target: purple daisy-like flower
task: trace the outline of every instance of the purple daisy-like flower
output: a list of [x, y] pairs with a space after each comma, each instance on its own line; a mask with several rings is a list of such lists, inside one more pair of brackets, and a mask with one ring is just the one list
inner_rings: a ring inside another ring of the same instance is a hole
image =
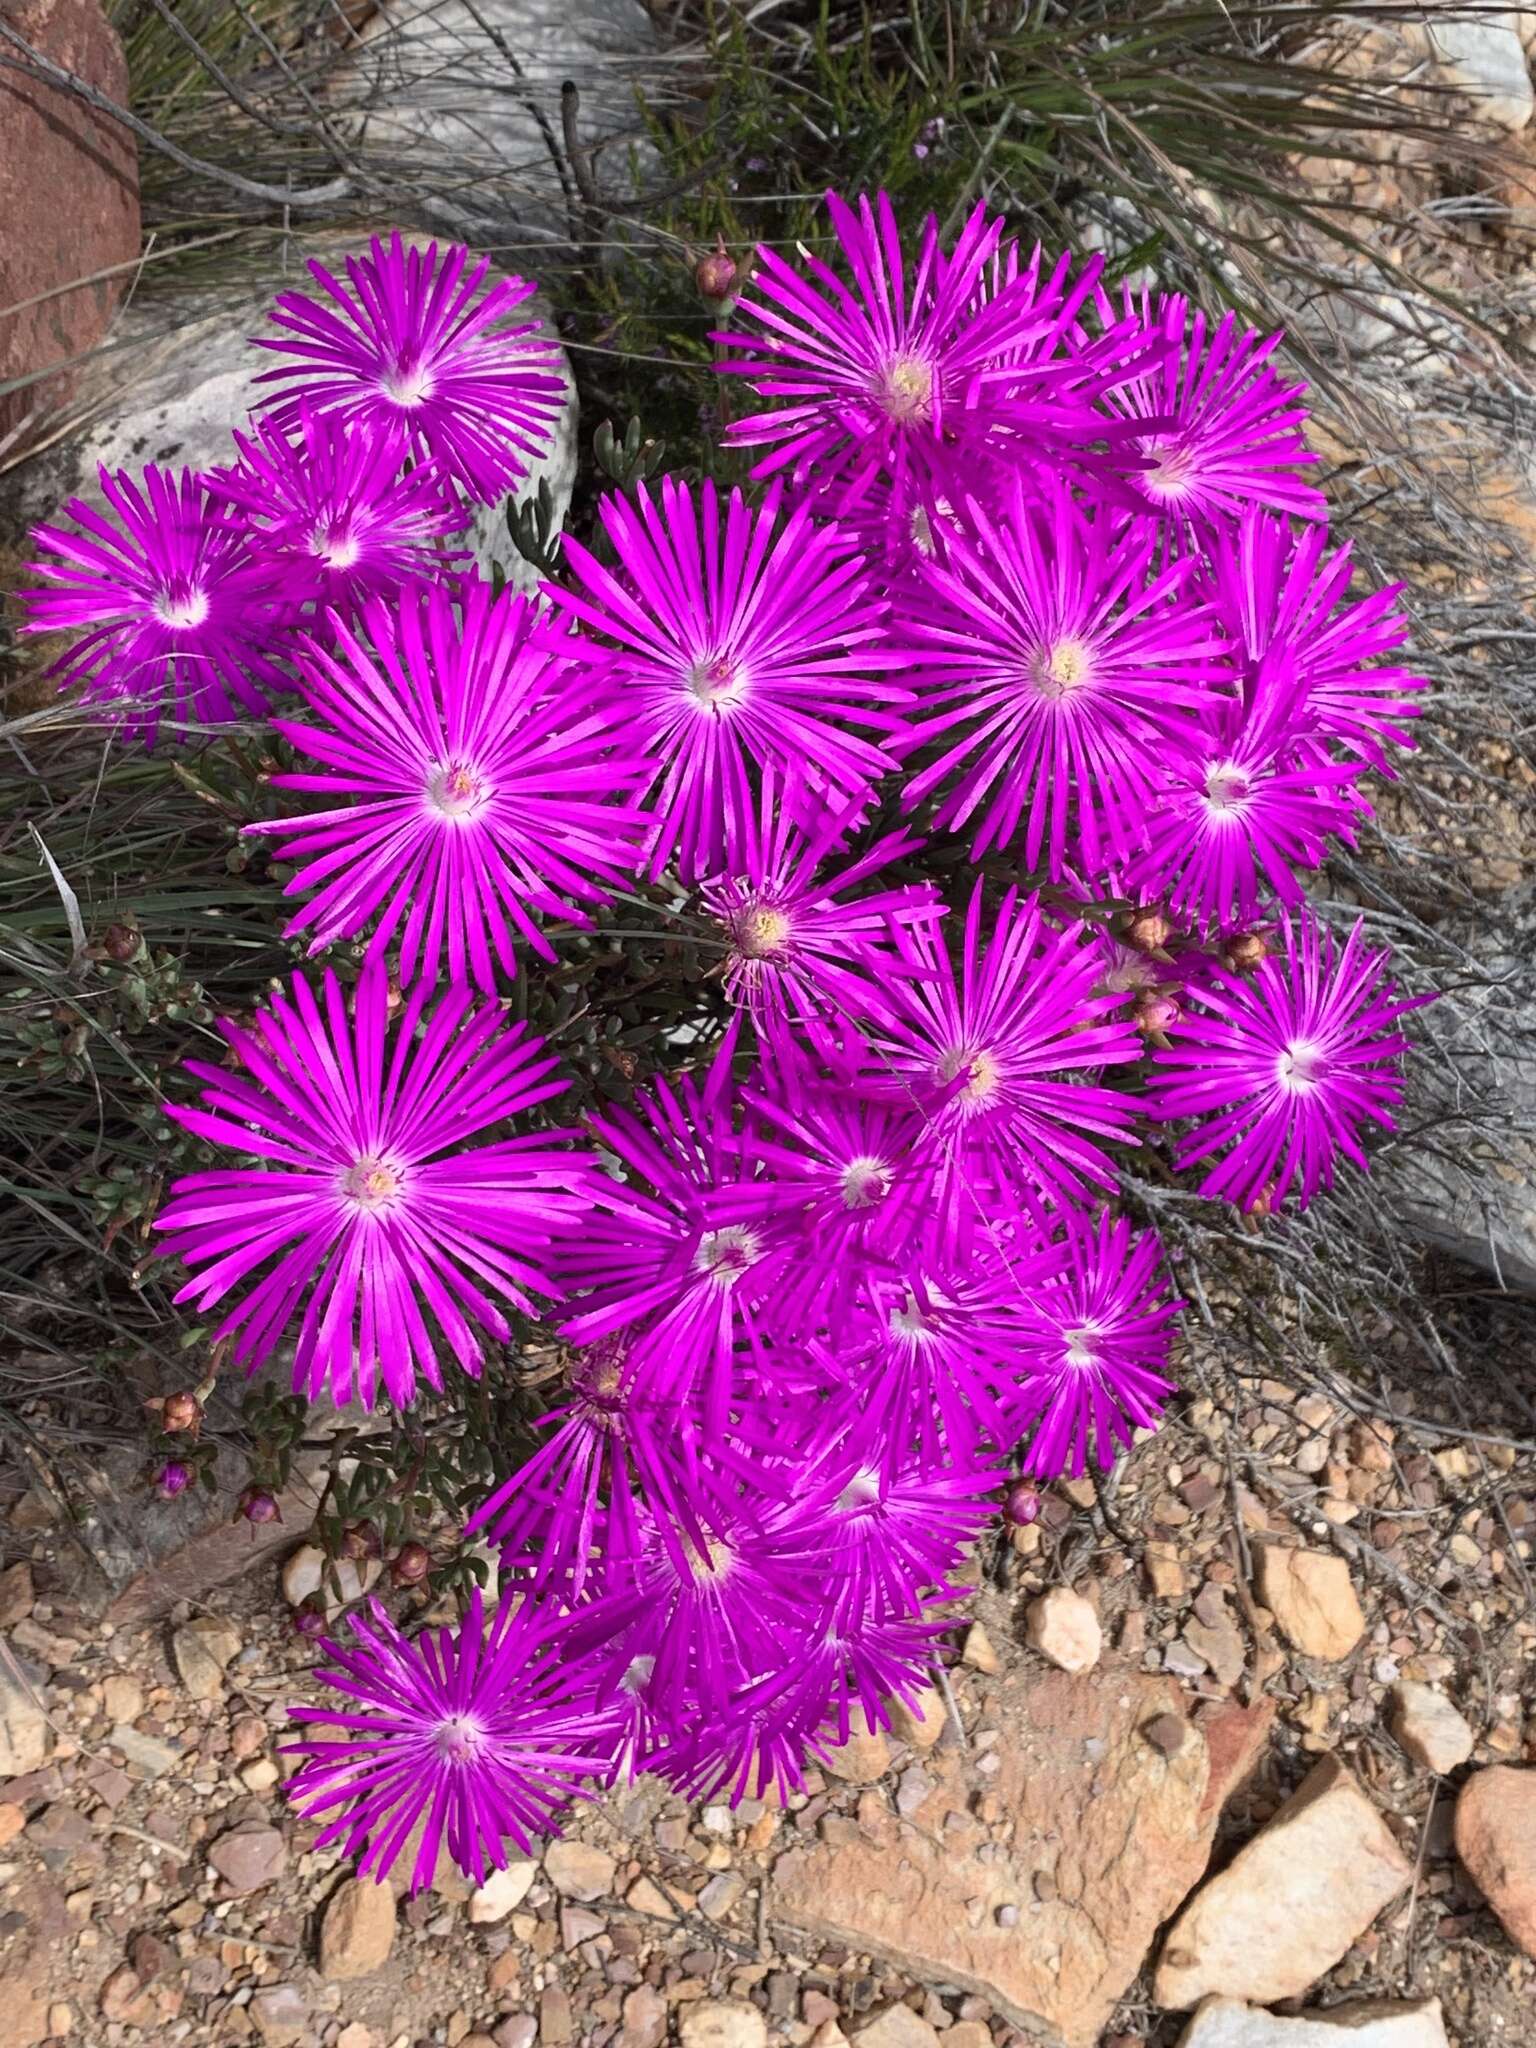
[[690, 1073], [637, 1090], [632, 1110], [614, 1108], [589, 1120], [591, 1131], [617, 1162], [624, 1179], [598, 1185], [597, 1205], [563, 1255], [562, 1272], [576, 1312], [562, 1325], [562, 1335], [583, 1344], [622, 1332], [632, 1333], [627, 1367], [647, 1401], [661, 1405], [682, 1428], [696, 1395], [707, 1396], [710, 1425], [719, 1425], [732, 1382], [735, 1346], [760, 1341], [783, 1247], [771, 1223], [742, 1220], [731, 1198], [755, 1177], [755, 1162], [744, 1153], [736, 1127], [736, 1093], [731, 1075], [735, 1031], [724, 1038], [701, 1082]]
[[1281, 665], [1293, 680], [1303, 730], [1323, 742], [1334, 741], [1381, 772], [1393, 773], [1388, 748], [1414, 745], [1406, 724], [1421, 712], [1416, 694], [1427, 687], [1426, 679], [1398, 665], [1379, 665], [1379, 657], [1401, 646], [1410, 631], [1406, 617], [1392, 608], [1403, 586], [1389, 586], [1352, 601], [1348, 590], [1355, 571], [1349, 542], [1328, 554], [1326, 527], [1313, 524], [1294, 536], [1288, 522], [1250, 510], [1237, 533], [1213, 551], [1212, 595], [1242, 659], [1252, 668]]
[[162, 719], [193, 728], [266, 715], [267, 693], [290, 685], [265, 652], [284, 613], [270, 568], [253, 556], [247, 524], [212, 496], [207, 478], [189, 469], [169, 473], [150, 463], [137, 484], [127, 471], [98, 470], [107, 513], [74, 498], [64, 512], [80, 531], [52, 525], [34, 527], [32, 537], [50, 558], [34, 560], [28, 568], [59, 588], [24, 591], [26, 632], [68, 631], [81, 637], [48, 672], [82, 688], [88, 700], [107, 706], [126, 732], [151, 743]]
[[932, 885], [903, 885], [874, 890], [866, 887], [888, 864], [916, 850], [922, 841], [898, 832], [883, 836], [855, 861], [826, 873], [842, 844], [850, 817], [834, 815], [807, 831], [792, 823], [781, 802], [777, 775], [765, 773], [759, 807], [749, 815], [737, 861], [703, 885], [703, 906], [722, 926], [728, 945], [724, 986], [760, 1027], [787, 1020], [813, 1027], [829, 1016], [855, 1021], [890, 1014], [884, 984], [916, 971], [910, 956], [909, 932], [943, 917], [944, 907]]
[[1127, 1220], [1103, 1215], [1095, 1223], [1069, 1217], [1064, 1240], [1065, 1265], [1026, 1294], [1020, 1321], [1019, 1377], [1010, 1406], [1011, 1425], [1018, 1431], [1034, 1426], [1022, 1470], [1041, 1478], [1080, 1477], [1090, 1452], [1103, 1469], [1112, 1464], [1117, 1446], [1129, 1447], [1134, 1429], [1153, 1426], [1173, 1385], [1167, 1374], [1171, 1321], [1180, 1305], [1168, 1299], [1159, 1242], [1153, 1233], [1134, 1234]]
[[371, 1621], [352, 1616], [352, 1644], [323, 1643], [334, 1662], [319, 1674], [354, 1707], [295, 1707], [291, 1717], [310, 1732], [283, 1748], [305, 1759], [287, 1787], [295, 1806], [306, 1816], [333, 1814], [317, 1839], [321, 1847], [340, 1841], [365, 1873], [382, 1882], [419, 1824], [422, 1830], [410, 1879], [413, 1894], [432, 1884], [442, 1847], [477, 1884], [507, 1863], [509, 1841], [525, 1857], [582, 1788], [611, 1775], [617, 1721], [593, 1702], [589, 1671], [563, 1654], [564, 1625], [547, 1606], [508, 1600], [487, 1624], [477, 1589], [459, 1626], [427, 1630], [408, 1642], [377, 1601], [370, 1602]]
[[545, 587], [553, 602], [601, 637], [594, 659], [616, 709], [656, 764], [649, 805], [656, 819], [650, 868], [658, 876], [675, 855], [685, 882], [715, 873], [743, 858], [756, 808], [751, 772], [775, 769], [797, 815], [829, 797], [839, 806], [866, 792], [891, 764], [887, 754], [851, 726], [889, 735], [902, 727], [892, 710], [908, 693], [882, 678], [898, 659], [885, 648], [883, 609], [858, 558], [835, 528], [814, 525], [804, 505], [782, 518], [778, 492], [754, 513], [737, 490], [722, 504], [711, 481], [695, 490], [665, 477], [659, 505], [641, 485], [634, 500], [611, 494], [601, 505], [601, 519], [621, 568], [610, 572], [581, 544], [566, 538], [563, 554], [582, 590]]
[[377, 918], [368, 956], [399, 944], [401, 981], [448, 976], [494, 994], [498, 974], [516, 975], [515, 938], [549, 962], [557, 957], [535, 920], [544, 916], [584, 919], [581, 906], [608, 901], [604, 888], [641, 866], [643, 818], [623, 797], [645, 779], [650, 765], [616, 726], [613, 705], [595, 694], [588, 676], [534, 641], [534, 609], [521, 597], [473, 580], [458, 599], [436, 587], [364, 607], [361, 636], [336, 623], [334, 648], [311, 645], [300, 666], [310, 720], [273, 723], [319, 770], [274, 775], [273, 785], [346, 802], [310, 813], [256, 823], [248, 831], [282, 840], [284, 857], [298, 864], [285, 892], [312, 897], [287, 930], [313, 932], [310, 951], [356, 935]]
[[1197, 1120], [1176, 1149], [1180, 1169], [1221, 1155], [1200, 1186], [1203, 1194], [1248, 1208], [1281, 1205], [1294, 1188], [1300, 1208], [1331, 1183], [1338, 1154], [1367, 1170], [1361, 1134], [1368, 1122], [1395, 1129], [1391, 1111], [1404, 1097], [1399, 1061], [1409, 1047], [1396, 1022], [1431, 997], [1402, 998], [1385, 975], [1389, 952], [1368, 950], [1358, 920], [1341, 948], [1310, 907], [1283, 921], [1284, 947], [1261, 962], [1251, 977], [1216, 969], [1209, 984], [1193, 991], [1191, 1005], [1171, 1046], [1157, 1052], [1153, 1107], [1167, 1121]]
[[1114, 1013], [1121, 999], [1095, 991], [1103, 965], [1100, 947], [1077, 925], [1054, 929], [1045, 923], [1039, 899], [1007, 892], [990, 933], [984, 936], [979, 881], [968, 906], [958, 973], [939, 937], [920, 930], [913, 938], [928, 977], [903, 985], [901, 1020], [877, 1036], [878, 1050], [924, 1112], [937, 1162], [943, 1231], [953, 1240], [985, 1236], [1007, 1222], [1016, 1203], [1034, 1210], [1042, 1196], [1060, 1207], [1082, 1201], [1094, 1185], [1113, 1185], [1114, 1169], [1101, 1141], [1137, 1142], [1130, 1129], [1136, 1103], [1097, 1082], [1100, 1069], [1137, 1060], [1142, 1050], [1132, 1024]]
[[1080, 343], [1069, 350], [1079, 310], [1092, 291], [1101, 265], [1094, 259], [1074, 278], [1066, 258], [1046, 274], [1037, 251], [1030, 263], [999, 259], [1003, 223], [977, 205], [948, 253], [931, 215], [921, 230], [915, 263], [908, 268], [891, 201], [883, 192], [852, 209], [831, 192], [826, 203], [851, 285], [803, 249], [804, 276], [770, 248], [758, 250], [752, 277], [732, 316], [746, 328], [713, 337], [732, 357], [722, 367], [750, 379], [759, 395], [788, 402], [731, 424], [731, 444], [770, 447], [754, 474], [791, 470], [797, 482], [832, 483], [839, 505], [854, 506], [881, 475], [890, 481], [902, 512], [958, 477], [975, 489], [975, 465], [1019, 433], [1074, 421], [1092, 438], [1091, 407], [1073, 395], [1064, 410], [1058, 388], [1072, 395], [1087, 379]]
[[281, 334], [255, 337], [255, 345], [296, 358], [257, 380], [278, 386], [269, 408], [280, 431], [295, 429], [305, 406], [341, 417], [361, 431], [402, 439], [418, 456], [434, 458], [472, 500], [491, 504], [508, 492], [544, 452], [566, 391], [556, 352], [537, 320], [513, 321], [536, 287], [518, 277], [501, 277], [487, 286], [488, 258], [474, 262], [465, 247], [408, 246], [396, 232], [387, 244], [375, 237], [365, 255], [345, 259], [346, 285], [315, 259], [308, 266], [325, 297], [296, 292], [279, 294], [269, 318]]
[[1170, 747], [1179, 748], [1218, 677], [1222, 647], [1212, 611], [1190, 594], [1191, 562], [1154, 566], [1155, 525], [1083, 512], [1060, 482], [1041, 495], [1016, 480], [998, 517], [972, 502], [965, 531], [947, 535], [940, 559], [922, 562], [906, 599], [905, 636], [913, 647], [921, 719], [914, 718], [907, 746], [934, 753], [903, 791], [907, 809], [943, 788], [935, 823], [972, 833], [972, 858], [1019, 840], [1025, 863], [1060, 879], [1072, 863], [1094, 869], [1138, 843]]
[[[1124, 483], [1148, 509], [1181, 525], [1192, 521], [1205, 528], [1235, 520], [1249, 505], [1260, 504], [1310, 519], [1324, 517], [1325, 496], [1295, 473], [1319, 458], [1304, 443], [1304, 382], [1287, 383], [1270, 365], [1284, 337], [1241, 328], [1230, 311], [1213, 326], [1182, 295], [1137, 298], [1125, 292], [1121, 317], [1139, 317], [1166, 346], [1152, 368], [1106, 392], [1107, 410], [1137, 430], [1130, 442], [1114, 444], [1146, 465], [1124, 474]], [[1113, 302], [1101, 293], [1098, 310], [1106, 324], [1115, 321]]]
[[435, 544], [464, 526], [464, 513], [433, 462], [402, 471], [405, 436], [398, 430], [362, 426], [338, 414], [318, 414], [303, 405], [293, 439], [268, 415], [256, 419], [251, 435], [233, 434], [240, 462], [207, 478], [211, 495], [239, 509], [250, 525], [254, 548], [280, 573], [286, 598], [320, 612], [330, 608], [350, 615], [367, 596], [394, 594], [404, 583], [433, 580], [461, 560]]
[[484, 1359], [477, 1328], [506, 1341], [510, 1328], [493, 1295], [533, 1314], [532, 1296], [557, 1293], [548, 1272], [554, 1241], [574, 1228], [587, 1195], [584, 1164], [559, 1131], [509, 1137], [476, 1146], [471, 1139], [563, 1091], [540, 1041], [455, 988], [427, 1013], [423, 987], [406, 1000], [391, 1035], [388, 986], [382, 967], [370, 966], [355, 989], [353, 1018], [334, 974], [325, 975], [322, 1007], [301, 975], [256, 1014], [253, 1033], [224, 1020], [219, 1027], [244, 1074], [191, 1061], [207, 1108], [168, 1106], [167, 1114], [196, 1136], [262, 1164], [183, 1175], [156, 1219], [165, 1255], [179, 1257], [194, 1273], [176, 1297], [207, 1310], [243, 1288], [213, 1338], [236, 1337], [235, 1356], [252, 1370], [270, 1355], [300, 1310], [293, 1371], [295, 1390], [373, 1405], [380, 1380], [393, 1403], [409, 1403], [419, 1374], [435, 1387], [443, 1385], [429, 1313], [461, 1368], [475, 1376]]
[[1145, 816], [1145, 840], [1124, 866], [1127, 886], [1147, 900], [1164, 900], [1175, 913], [1202, 927], [1232, 928], [1252, 922], [1269, 891], [1289, 905], [1300, 901], [1303, 892], [1296, 870], [1318, 867], [1332, 835], [1351, 843], [1355, 818], [1368, 808], [1355, 786], [1360, 764], [1331, 762], [1309, 743], [1314, 729], [1289, 650], [1280, 649], [1250, 670], [1240, 695], [1212, 702], [1194, 741], [1167, 761], [1164, 783]]

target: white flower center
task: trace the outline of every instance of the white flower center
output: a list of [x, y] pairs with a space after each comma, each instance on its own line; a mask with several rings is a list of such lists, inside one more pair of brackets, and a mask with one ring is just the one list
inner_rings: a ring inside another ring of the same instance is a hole
[[407, 358], [397, 363], [380, 380], [380, 389], [391, 402], [404, 409], [414, 409], [426, 401], [433, 393], [434, 383], [430, 366], [423, 362], [413, 362]]
[[1196, 451], [1188, 441], [1153, 438], [1141, 443], [1141, 452], [1151, 458], [1151, 467], [1139, 474], [1142, 487], [1148, 495], [1161, 502], [1176, 502], [1188, 496], [1195, 486]]
[[791, 920], [783, 910], [772, 905], [759, 903], [743, 911], [734, 922], [733, 934], [738, 952], [748, 959], [774, 958], [783, 954], [791, 934]]
[[342, 570], [354, 567], [360, 556], [360, 544], [354, 534], [342, 522], [323, 522], [315, 528], [311, 543], [311, 551], [329, 567]]
[[892, 1178], [891, 1170], [884, 1162], [871, 1155], [860, 1155], [849, 1162], [841, 1173], [839, 1185], [843, 1206], [850, 1210], [870, 1208], [879, 1202], [888, 1191]]
[[405, 1177], [403, 1167], [377, 1158], [365, 1156], [355, 1162], [342, 1177], [342, 1192], [365, 1213], [377, 1213], [395, 1202], [403, 1192]]
[[464, 1765], [473, 1762], [480, 1752], [485, 1740], [485, 1730], [479, 1721], [471, 1715], [449, 1715], [438, 1724], [433, 1734], [433, 1746], [440, 1761], [452, 1765]]
[[1276, 1079], [1281, 1089], [1293, 1093], [1307, 1093], [1316, 1088], [1325, 1076], [1327, 1065], [1324, 1048], [1314, 1041], [1299, 1039], [1288, 1042], [1276, 1060]]
[[697, 657], [683, 673], [684, 686], [700, 706], [706, 709], [726, 710], [741, 702], [746, 690], [745, 672], [733, 656], [725, 653]]
[[1241, 810], [1251, 793], [1251, 778], [1245, 769], [1233, 762], [1217, 762], [1208, 767], [1205, 777], [1205, 799], [1209, 809], [1219, 814], [1231, 814]]
[[1036, 649], [1029, 661], [1029, 677], [1037, 693], [1048, 698], [1059, 699], [1092, 680], [1094, 667], [1092, 648], [1079, 637], [1067, 636], [1048, 645], [1043, 645]]
[[952, 1050], [944, 1056], [939, 1065], [939, 1078], [946, 1084], [953, 1081], [963, 1072], [968, 1075], [958, 1095], [959, 1102], [968, 1110], [983, 1108], [998, 1091], [1002, 1077], [1000, 1065], [995, 1056], [985, 1049], [960, 1048]]
[[427, 792], [428, 806], [440, 817], [458, 823], [467, 822], [480, 814], [489, 798], [490, 790], [484, 778], [472, 764], [461, 760], [453, 760], [440, 765], [429, 778]]
[[876, 402], [889, 418], [899, 424], [921, 423], [931, 419], [934, 381], [934, 365], [919, 356], [897, 356], [885, 365], [874, 381], [873, 394]]
[[731, 1287], [761, 1257], [761, 1245], [756, 1233], [747, 1226], [734, 1224], [704, 1233], [694, 1255], [694, 1270], [708, 1275], [719, 1288]]
[[835, 1511], [841, 1514], [856, 1512], [878, 1501], [880, 1496], [879, 1475], [871, 1468], [865, 1468], [854, 1476], [835, 1501]]
[[162, 590], [153, 601], [152, 612], [159, 622], [174, 630], [190, 630], [198, 628], [206, 622], [210, 608], [207, 593], [199, 587], [194, 586]]
[[1066, 1364], [1078, 1370], [1090, 1370], [1100, 1365], [1103, 1359], [1098, 1343], [1102, 1332], [1090, 1325], [1063, 1331]]

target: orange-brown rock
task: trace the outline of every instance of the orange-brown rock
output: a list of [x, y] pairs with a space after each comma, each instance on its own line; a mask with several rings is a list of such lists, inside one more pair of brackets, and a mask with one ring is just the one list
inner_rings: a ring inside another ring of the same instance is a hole
[[[97, 347], [131, 276], [140, 236], [136, 146], [128, 130], [52, 81], [28, 74], [26, 53], [7, 43], [0, 80], [0, 310], [0, 340], [0, 386], [66, 365]], [[123, 51], [97, 0], [11, 0], [4, 10], [7, 26], [47, 63], [80, 78], [117, 104], [127, 104], [129, 86]], [[0, 445], [29, 418], [66, 395], [69, 380], [63, 375], [0, 394]]]
[[[885, 1958], [915, 1976], [978, 1993], [1010, 2021], [1066, 2048], [1090, 2048], [1140, 1966], [1158, 1925], [1170, 1916], [1205, 1870], [1217, 1818], [1229, 1793], [1250, 1769], [1268, 1731], [1272, 1707], [1204, 1709], [1172, 1755], [1143, 1736], [1146, 1725], [1170, 1713], [1186, 1719], [1187, 1699], [1174, 1681], [1111, 1665], [1086, 1673], [1014, 1671], [993, 1688], [988, 1713], [1002, 1728], [995, 1775], [980, 1777], [969, 1754], [936, 1752], [924, 1763], [934, 1788], [912, 1815], [862, 1819], [857, 1837], [790, 1852], [774, 1866], [777, 1916], [807, 1933]], [[1001, 1804], [1005, 1819], [990, 1829], [970, 1809], [983, 1787]]]

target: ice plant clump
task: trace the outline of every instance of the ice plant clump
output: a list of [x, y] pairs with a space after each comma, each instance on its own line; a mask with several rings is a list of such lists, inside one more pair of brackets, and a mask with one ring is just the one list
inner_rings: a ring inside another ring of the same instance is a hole
[[[288, 866], [294, 935], [332, 963], [223, 1029], [226, 1065], [192, 1064], [201, 1100], [170, 1106], [188, 1158], [155, 1222], [214, 1338], [248, 1369], [288, 1351], [303, 1394], [399, 1405], [483, 1375], [468, 1531], [495, 1549], [501, 1597], [410, 1639], [376, 1606], [323, 1667], [344, 1706], [306, 1709], [293, 1797], [380, 1878], [415, 1836], [418, 1888], [446, 1850], [478, 1883], [587, 1788], [654, 1770], [686, 1797], [783, 1795], [856, 1724], [917, 1699], [941, 1647], [966, 1550], [1000, 1513], [1019, 1529], [1055, 1514], [1048, 1482], [1112, 1463], [1169, 1399], [1178, 1309], [1158, 1236], [1131, 1216], [1200, 1194], [1274, 1220], [1317, 1199], [1403, 1100], [1404, 995], [1360, 923], [1339, 937], [1326, 903], [1329, 854], [1360, 841], [1374, 775], [1394, 772], [1422, 700], [1394, 591], [1359, 589], [1349, 549], [1331, 544], [1280, 342], [1177, 298], [1102, 290], [1098, 262], [1022, 249], [978, 206], [949, 245], [932, 219], [905, 243], [892, 201], [830, 199], [830, 255], [707, 256], [697, 282], [722, 312], [721, 362], [761, 400], [727, 431], [757, 462], [746, 490], [666, 478], [611, 494], [536, 601], [494, 590], [451, 545], [469, 500], [497, 501], [544, 443], [562, 386], [514, 281], [460, 250], [381, 242], [275, 308], [273, 400], [212, 477], [103, 478], [110, 515], [74, 505], [75, 532], [43, 528], [30, 625], [80, 634], [59, 668], [134, 729], [260, 716], [275, 812], [248, 829]], [[342, 1555], [382, 1561], [402, 1611], [463, 1581], [449, 1541], [386, 1502], [346, 1505]], [[643, 1003], [605, 1015], [604, 979], [639, 922], [677, 972], [657, 1029]], [[529, 1439], [502, 1429], [516, 1353], [551, 1387]], [[91, 957], [107, 975], [152, 958], [148, 906]], [[173, 1493], [196, 1476], [159, 1442], [156, 1484]], [[549, 1047], [504, 1014], [522, 1001], [551, 1021]], [[588, 1109], [580, 1132], [554, 1120], [572, 1079]], [[318, 1595], [294, 1619], [306, 1641], [328, 1626]], [[254, 1483], [239, 1512], [260, 1523], [278, 1502]]]

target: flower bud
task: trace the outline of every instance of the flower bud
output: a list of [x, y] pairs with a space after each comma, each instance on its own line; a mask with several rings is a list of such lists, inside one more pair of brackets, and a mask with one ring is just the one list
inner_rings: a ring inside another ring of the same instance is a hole
[[137, 958], [142, 951], [144, 942], [141, 933], [131, 925], [115, 922], [107, 927], [102, 938], [102, 950], [110, 960], [118, 964], [128, 964]]
[[252, 1485], [243, 1490], [237, 1503], [237, 1517], [241, 1517], [254, 1524], [268, 1524], [282, 1520], [277, 1500], [270, 1491], [263, 1487]]
[[200, 1427], [203, 1416], [202, 1407], [194, 1392], [183, 1390], [165, 1397], [161, 1413], [161, 1427], [168, 1433], [186, 1432], [195, 1434]]
[[380, 1557], [382, 1549], [382, 1541], [376, 1525], [369, 1519], [348, 1525], [343, 1531], [339, 1546], [339, 1555], [344, 1559], [359, 1561]]
[[313, 1639], [324, 1635], [327, 1628], [327, 1620], [324, 1605], [318, 1595], [311, 1595], [293, 1612], [292, 1623], [295, 1633], [306, 1639]]
[[1041, 1495], [1031, 1482], [1021, 1479], [1009, 1486], [1004, 1501], [1004, 1517], [1014, 1527], [1026, 1527], [1032, 1525], [1040, 1516], [1042, 1509]]
[[1138, 1030], [1149, 1036], [1160, 1036], [1170, 1031], [1180, 1022], [1182, 1015], [1181, 1005], [1173, 993], [1165, 990], [1150, 990], [1141, 997], [1136, 1007], [1135, 1020]]
[[1247, 972], [1255, 969], [1269, 956], [1269, 945], [1263, 933], [1258, 931], [1237, 934], [1226, 942], [1226, 955], [1230, 966], [1234, 972]]
[[155, 1485], [162, 1497], [168, 1499], [174, 1498], [187, 1488], [194, 1476], [192, 1466], [178, 1460], [169, 1460], [162, 1464], [155, 1475]]
[[398, 1587], [408, 1587], [423, 1583], [431, 1568], [431, 1555], [424, 1546], [415, 1542], [408, 1542], [402, 1545], [390, 1565], [391, 1581]]
[[714, 251], [701, 257], [695, 267], [694, 275], [699, 292], [705, 300], [717, 304], [731, 297], [738, 284], [737, 265], [725, 248], [722, 240]]
[[1126, 929], [1127, 942], [1141, 952], [1155, 952], [1165, 949], [1172, 934], [1172, 925], [1165, 912], [1155, 907], [1149, 906], [1138, 910], [1131, 916]]

